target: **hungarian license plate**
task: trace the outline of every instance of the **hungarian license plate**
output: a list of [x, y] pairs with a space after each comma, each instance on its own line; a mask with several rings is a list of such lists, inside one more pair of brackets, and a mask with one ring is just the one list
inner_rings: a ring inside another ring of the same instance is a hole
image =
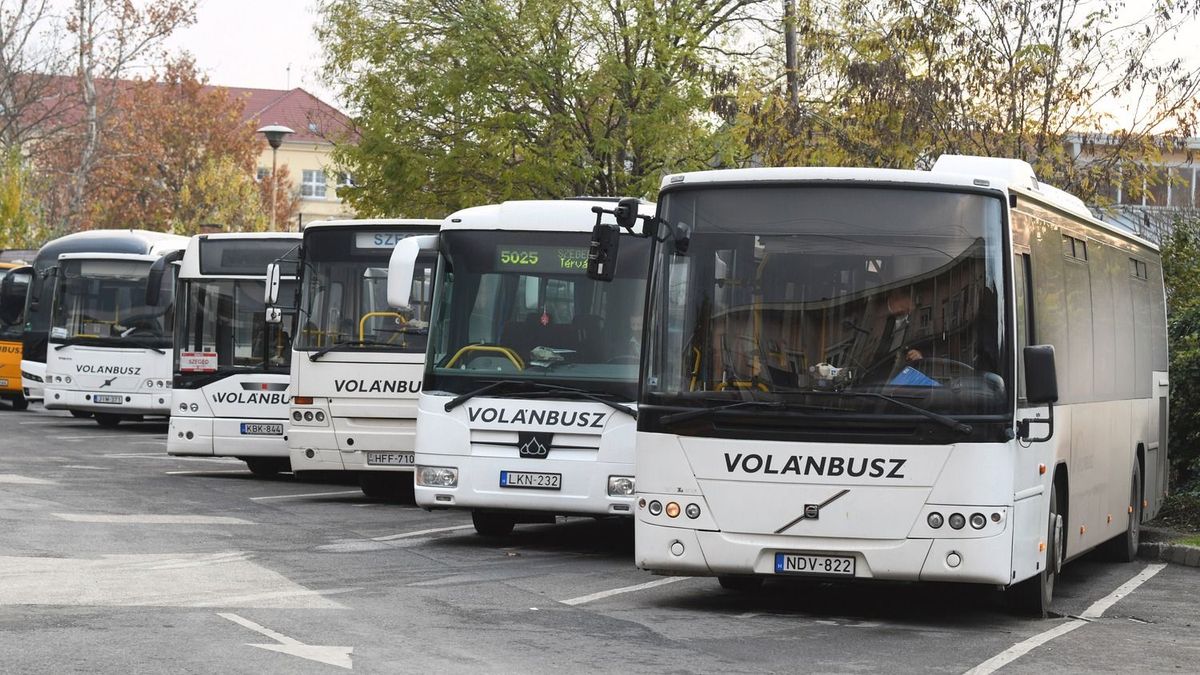
[[283, 435], [283, 423], [248, 423], [244, 422], [240, 424], [240, 433], [243, 435], [258, 435], [279, 436]]
[[119, 404], [123, 403], [124, 399], [122, 395], [102, 394], [94, 394], [92, 397], [93, 402], [101, 404]]
[[368, 452], [366, 455], [367, 465], [390, 466], [413, 466], [415, 463], [415, 453], [409, 452]]
[[561, 490], [561, 474], [552, 473], [519, 472], [509, 471], [500, 471], [500, 487], [557, 490]]
[[782, 574], [814, 575], [829, 576], [844, 576], [851, 577], [855, 576], [855, 558], [851, 556], [833, 556], [820, 554], [792, 553], [776, 552], [775, 557], [775, 573]]
[[6, 379], [0, 378], [0, 387], [6, 387], [9, 385], [9, 381]]

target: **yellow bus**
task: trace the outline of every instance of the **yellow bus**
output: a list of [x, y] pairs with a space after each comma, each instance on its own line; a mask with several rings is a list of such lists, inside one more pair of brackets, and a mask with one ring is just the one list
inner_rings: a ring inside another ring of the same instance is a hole
[[29, 405], [23, 391], [20, 366], [22, 355], [23, 310], [25, 293], [30, 278], [29, 269], [23, 262], [0, 262], [0, 295], [6, 296], [0, 314], [0, 398], [9, 401], [15, 410], [25, 410]]

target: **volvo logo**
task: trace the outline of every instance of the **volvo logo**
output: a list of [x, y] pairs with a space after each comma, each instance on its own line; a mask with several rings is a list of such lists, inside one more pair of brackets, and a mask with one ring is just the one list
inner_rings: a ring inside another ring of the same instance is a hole
[[109, 386], [118, 378], [115, 376], [106, 380], [105, 380], [103, 384], [99, 385], [99, 388], [103, 388]]
[[814, 520], [819, 519], [821, 510], [850, 491], [849, 489], [844, 489], [819, 504], [805, 504], [801, 515], [774, 532], [780, 534], [795, 525], [805, 520]]
[[518, 437], [518, 444], [519, 456], [523, 458], [540, 459], [546, 458], [550, 449], [552, 438], [552, 434], [537, 433], [529, 432], [519, 432]]

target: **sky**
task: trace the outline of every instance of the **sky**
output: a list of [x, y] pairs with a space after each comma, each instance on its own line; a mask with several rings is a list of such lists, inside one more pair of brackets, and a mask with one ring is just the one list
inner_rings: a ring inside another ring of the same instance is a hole
[[199, 0], [195, 24], [179, 31], [170, 38], [166, 46], [173, 51], [184, 50], [194, 55], [199, 69], [208, 74], [211, 84], [278, 89], [302, 87], [330, 103], [339, 104], [332, 92], [320, 82], [321, 59], [320, 46], [312, 30], [317, 19], [316, 0]]

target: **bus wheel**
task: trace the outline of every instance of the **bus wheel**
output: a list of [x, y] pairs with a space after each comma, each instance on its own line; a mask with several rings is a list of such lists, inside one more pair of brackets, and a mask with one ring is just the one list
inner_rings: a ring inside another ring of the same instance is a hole
[[243, 460], [253, 475], [260, 478], [270, 478], [290, 469], [290, 462], [286, 460], [274, 458], [244, 458]]
[[118, 426], [122, 419], [121, 415], [100, 413], [95, 413], [94, 417], [99, 426], [106, 428], [114, 428]]
[[19, 395], [14, 399], [12, 399], [11, 404], [14, 411], [23, 411], [27, 409], [29, 405], [28, 399], [23, 395]]
[[741, 592], [752, 592], [761, 588], [764, 581], [763, 577], [759, 576], [722, 575], [717, 577], [719, 584], [723, 589]]
[[395, 472], [365, 471], [358, 474], [360, 487], [367, 498], [395, 503], [411, 504], [415, 503], [412, 474]]
[[1105, 545], [1106, 552], [1111, 559], [1120, 562], [1131, 562], [1135, 560], [1138, 553], [1140, 534], [1140, 522], [1142, 518], [1143, 508], [1141, 489], [1141, 467], [1135, 459], [1131, 480], [1129, 508], [1129, 520], [1124, 534], [1108, 541]]
[[70, 413], [74, 418], [84, 419], [92, 417], [92, 413], [87, 411], [71, 410]]
[[515, 525], [515, 519], [511, 516], [505, 514], [475, 510], [472, 510], [472, 519], [475, 530], [480, 535], [487, 537], [504, 537], [511, 534]]
[[1009, 591], [1014, 609], [1022, 613], [1040, 615], [1043, 619], [1048, 615], [1056, 579], [1062, 567], [1064, 555], [1064, 525], [1061, 514], [1061, 508], [1056, 486], [1052, 485], [1046, 539], [1046, 555], [1042, 571], [1033, 577], [1018, 584]]

